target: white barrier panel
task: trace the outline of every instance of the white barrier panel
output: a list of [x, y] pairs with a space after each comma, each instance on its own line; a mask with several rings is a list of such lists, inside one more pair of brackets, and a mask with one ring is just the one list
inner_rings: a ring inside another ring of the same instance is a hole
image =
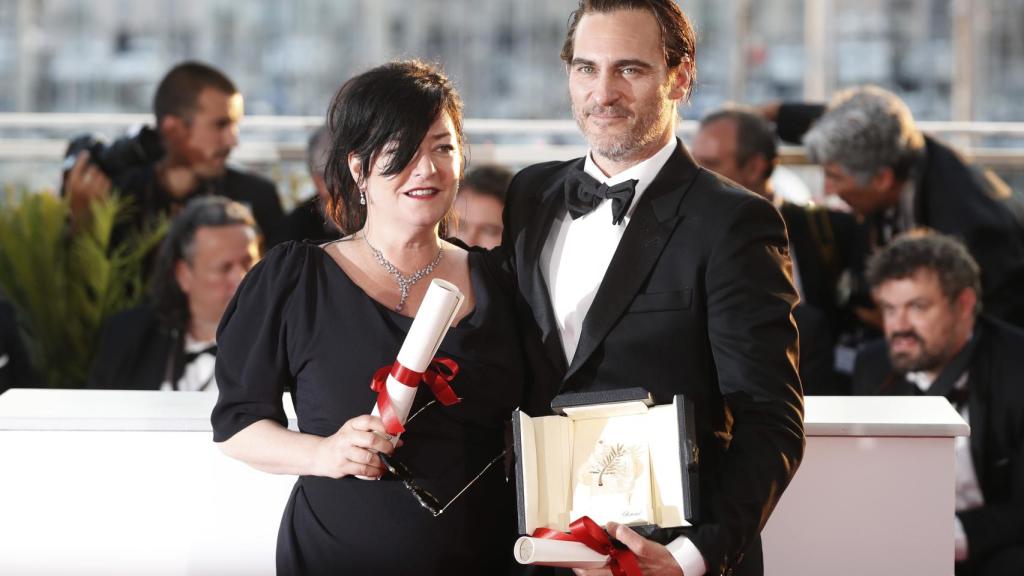
[[[145, 574], [168, 575], [273, 575], [277, 527], [295, 477], [264, 474], [223, 456], [212, 442], [209, 417], [216, 396], [204, 393], [123, 391], [14, 390], [0, 397], [0, 575], [86, 575]], [[952, 574], [954, 483], [953, 437], [968, 434], [967, 426], [944, 399], [927, 397], [861, 398], [809, 397], [806, 402], [807, 451], [799, 472], [763, 532], [767, 576], [828, 574], [832, 576], [896, 573], [906, 576]], [[294, 429], [294, 413], [287, 398], [285, 404]]]

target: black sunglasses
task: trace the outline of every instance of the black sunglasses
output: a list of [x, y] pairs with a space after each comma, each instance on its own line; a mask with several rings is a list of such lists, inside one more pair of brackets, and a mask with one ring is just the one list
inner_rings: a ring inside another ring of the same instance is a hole
[[[507, 454], [507, 448], [496, 456], [453, 497], [445, 503], [417, 483], [411, 471], [398, 459], [394, 455], [390, 456], [380, 453], [378, 455], [381, 461], [390, 474], [399, 479], [420, 505], [431, 513], [433, 517], [438, 517], [449, 507], [495, 464]], [[406, 425], [424, 410], [437, 401], [433, 399], [406, 420]]]

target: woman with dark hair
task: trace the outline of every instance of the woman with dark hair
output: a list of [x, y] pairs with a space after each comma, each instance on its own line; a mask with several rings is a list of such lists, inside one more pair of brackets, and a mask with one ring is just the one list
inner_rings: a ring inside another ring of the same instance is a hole
[[[289, 242], [272, 250], [246, 278], [220, 325], [217, 373], [220, 395], [212, 416], [216, 440], [227, 454], [266, 472], [299, 475], [283, 516], [278, 539], [278, 574], [491, 574], [508, 565], [515, 535], [514, 502], [502, 463], [505, 424], [520, 397], [521, 362], [508, 293], [500, 288], [499, 273], [480, 252], [471, 252], [442, 239], [464, 166], [461, 101], [444, 74], [420, 62], [397, 62], [375, 68], [344, 83], [327, 112], [331, 143], [326, 173], [330, 192], [328, 212], [347, 237], [321, 246]], [[429, 389], [421, 386], [397, 450], [386, 439], [382, 419], [370, 415], [377, 396], [369, 385], [377, 369], [392, 364], [432, 279], [441, 278], [457, 285], [467, 298], [438, 352], [460, 365], [451, 387], [462, 401], [449, 407], [435, 401]], [[289, 431], [282, 403], [282, 391], [291, 388], [300, 431]]]

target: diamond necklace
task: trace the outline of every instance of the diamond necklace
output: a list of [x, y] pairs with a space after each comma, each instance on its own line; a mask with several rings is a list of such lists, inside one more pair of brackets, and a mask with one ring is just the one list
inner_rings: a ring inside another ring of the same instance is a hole
[[439, 245], [439, 250], [433, 261], [424, 267], [407, 276], [403, 275], [391, 262], [386, 259], [381, 251], [377, 249], [370, 243], [366, 234], [364, 232], [363, 236], [364, 240], [378, 262], [395, 280], [400, 290], [400, 299], [399, 303], [395, 308], [395, 312], [401, 312], [408, 298], [410, 288], [423, 278], [429, 275], [441, 260], [443, 253], [443, 247]]

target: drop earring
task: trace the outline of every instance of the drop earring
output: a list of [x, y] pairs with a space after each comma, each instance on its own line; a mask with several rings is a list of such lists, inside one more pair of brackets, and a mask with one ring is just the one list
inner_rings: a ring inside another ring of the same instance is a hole
[[360, 205], [366, 205], [366, 201], [365, 190], [361, 188], [360, 191], [360, 196], [359, 201]]

